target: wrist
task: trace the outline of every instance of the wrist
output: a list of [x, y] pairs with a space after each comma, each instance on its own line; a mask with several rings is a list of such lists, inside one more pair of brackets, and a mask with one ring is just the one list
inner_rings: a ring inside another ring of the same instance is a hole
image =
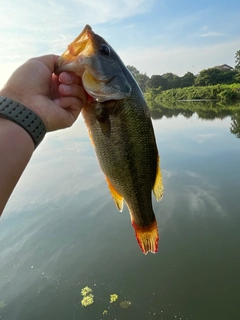
[[24, 104], [24, 103], [18, 94], [15, 93], [9, 86], [5, 85], [0, 91], [0, 96], [8, 98], [20, 103]]
[[21, 127], [29, 134], [33, 141], [36, 148], [40, 143], [44, 137], [46, 133], [46, 128], [43, 122], [35, 112], [24, 105], [18, 102], [8, 98], [0, 96], [0, 118], [4, 118], [13, 122]]
[[20, 126], [12, 121], [9, 120], [5, 118], [0, 117], [0, 127], [1, 137], [5, 137], [5, 141], [6, 141], [9, 148], [9, 149], [13, 150], [18, 149], [27, 149], [31, 151], [32, 153], [34, 150], [34, 143], [30, 135]]

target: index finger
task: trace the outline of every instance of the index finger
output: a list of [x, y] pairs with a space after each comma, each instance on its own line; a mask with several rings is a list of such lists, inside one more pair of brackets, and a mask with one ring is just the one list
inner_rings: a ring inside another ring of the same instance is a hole
[[82, 85], [82, 79], [78, 76], [76, 75], [72, 72], [63, 72], [61, 73], [60, 73], [59, 77], [59, 81], [63, 84], [77, 84]]
[[58, 55], [50, 54], [49, 55], [45, 55], [29, 59], [29, 61], [37, 61], [43, 64], [53, 73], [54, 71], [54, 67], [56, 62], [58, 61], [59, 57]]

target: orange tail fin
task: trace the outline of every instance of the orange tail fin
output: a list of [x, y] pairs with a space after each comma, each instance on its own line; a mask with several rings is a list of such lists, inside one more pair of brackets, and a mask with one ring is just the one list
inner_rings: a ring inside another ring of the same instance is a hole
[[155, 220], [152, 225], [145, 227], [141, 227], [136, 224], [132, 220], [132, 225], [134, 228], [136, 237], [140, 247], [145, 255], [149, 252], [156, 253], [158, 250], [158, 242], [159, 238], [158, 231], [157, 223]]

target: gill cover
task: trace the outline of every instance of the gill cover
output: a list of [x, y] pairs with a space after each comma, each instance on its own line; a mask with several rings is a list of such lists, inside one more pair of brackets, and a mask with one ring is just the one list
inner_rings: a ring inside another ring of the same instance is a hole
[[109, 80], [105, 81], [101, 81], [97, 79], [94, 78], [92, 74], [88, 71], [87, 70], [83, 73], [82, 80], [84, 88], [89, 95], [95, 100], [99, 102], [102, 102], [110, 100], [120, 100], [126, 98], [130, 96], [131, 88], [128, 82], [125, 77], [122, 73], [119, 73], [114, 76]]

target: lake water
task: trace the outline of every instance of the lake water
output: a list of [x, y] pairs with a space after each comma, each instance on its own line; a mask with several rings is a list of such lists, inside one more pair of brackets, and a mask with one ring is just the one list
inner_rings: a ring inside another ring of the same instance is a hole
[[[40, 319], [63, 320], [83, 319], [90, 320], [148, 320], [160, 319], [229, 320], [240, 319], [240, 165], [239, 114], [236, 110], [218, 114], [211, 111], [202, 120], [196, 112], [173, 111], [164, 116], [164, 111], [156, 108], [152, 113], [157, 142], [160, 154], [165, 193], [162, 201], [158, 203], [153, 199], [154, 210], [157, 218], [160, 234], [159, 250], [157, 254], [143, 255], [136, 241], [126, 206], [122, 213], [118, 212], [111, 198], [88, 137], [86, 129], [81, 116], [72, 128], [49, 134], [37, 150], [12, 196], [0, 221], [0, 319], [36, 320]], [[92, 287], [95, 303], [87, 307], [81, 307], [81, 289], [86, 286]], [[119, 298], [115, 304], [109, 304], [109, 294], [117, 294]], [[121, 301], [130, 301], [131, 305], [125, 309], [120, 307]], [[104, 310], [108, 311], [108, 315], [103, 315]]]

